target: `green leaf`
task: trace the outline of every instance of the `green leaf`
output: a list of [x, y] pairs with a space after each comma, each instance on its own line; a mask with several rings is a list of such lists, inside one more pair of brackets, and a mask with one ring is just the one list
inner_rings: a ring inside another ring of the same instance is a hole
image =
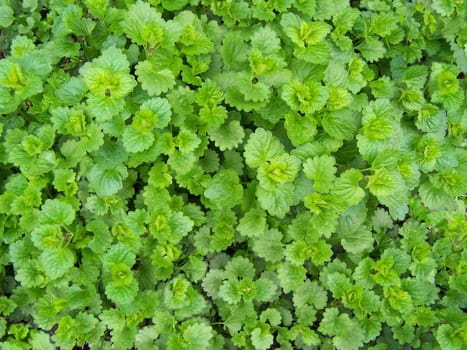
[[306, 278], [306, 269], [302, 266], [296, 266], [286, 262], [280, 264], [277, 271], [280, 284], [285, 293], [289, 293], [290, 291], [294, 291], [302, 285]]
[[32, 338], [30, 341], [31, 347], [38, 350], [47, 350], [53, 347], [50, 337], [48, 334], [41, 332], [35, 332], [37, 333], [33, 333]]
[[312, 305], [318, 310], [325, 308], [328, 298], [327, 293], [322, 286], [317, 283], [319, 282], [306, 280], [296, 291], [293, 296], [293, 301], [295, 308], [299, 309], [307, 305]]
[[180, 212], [176, 212], [178, 213], [173, 213], [170, 217], [168, 221], [168, 225], [170, 226], [172, 235], [169, 237], [169, 241], [176, 243], [179, 241], [193, 229], [194, 223], [190, 218], [184, 215]]
[[124, 31], [127, 33], [128, 37], [138, 44], [141, 45], [147, 45], [150, 47], [154, 47], [162, 42], [168, 34], [166, 28], [165, 21], [161, 18], [161, 14], [153, 7], [146, 3], [138, 2], [130, 7], [123, 20], [122, 26]]
[[305, 15], [307, 15], [313, 17], [315, 13], [316, 7], [316, 0], [304, 0], [295, 3], [294, 6], [298, 11]]
[[73, 253], [70, 249], [66, 248], [57, 248], [44, 251], [39, 257], [39, 259], [46, 274], [48, 276], [52, 279], [56, 279], [61, 277], [65, 275], [71, 268], [75, 262], [75, 257]]
[[233, 149], [239, 145], [243, 139], [245, 135], [244, 131], [239, 121], [234, 120], [217, 128], [209, 130], [209, 135], [210, 139], [214, 141], [216, 146], [222, 151]]
[[351, 350], [360, 348], [363, 344], [363, 334], [361, 329], [356, 321], [352, 319], [351, 320], [347, 314], [339, 314], [338, 308], [327, 308], [319, 327], [319, 330], [325, 334], [333, 336], [332, 342], [335, 347], [340, 350]]
[[110, 250], [103, 256], [103, 262], [105, 266], [111, 267], [112, 265], [121, 263], [126, 265], [131, 266], [135, 263], [135, 258], [134, 254], [129, 251], [124, 245], [120, 243], [112, 246]]
[[321, 20], [327, 20], [333, 17], [338, 15], [346, 9], [349, 5], [349, 0], [337, 0], [331, 3], [325, 0], [316, 0], [316, 12], [314, 18]]
[[436, 188], [431, 182], [427, 181], [420, 185], [418, 190], [422, 203], [428, 208], [432, 210], [438, 210], [448, 208], [452, 206], [452, 197], [447, 194], [446, 192], [439, 188]]
[[262, 208], [270, 214], [279, 218], [283, 218], [290, 210], [290, 206], [294, 204], [293, 191], [294, 193], [294, 186], [288, 182], [277, 187], [275, 190], [271, 191], [265, 189], [261, 187], [257, 187], [256, 194], [259, 202]]
[[455, 2], [451, 1], [441, 0], [434, 0], [432, 4], [433, 9], [437, 12], [443, 16], [451, 16], [455, 9]]
[[280, 23], [284, 31], [294, 44], [299, 45], [303, 45], [300, 31], [302, 23], [302, 21], [300, 17], [292, 13], [287, 14], [283, 15]]
[[332, 113], [326, 113], [321, 120], [321, 124], [324, 130], [332, 137], [338, 139], [346, 140], [350, 140], [354, 137], [356, 132], [358, 128], [358, 121], [354, 112], [350, 110], [344, 109], [343, 110], [335, 111]]
[[413, 308], [413, 303], [409, 293], [402, 289], [398, 287], [387, 287], [384, 292], [385, 296], [388, 300], [391, 307], [403, 314], [406, 314], [411, 312]]
[[122, 165], [118, 166], [114, 168], [106, 168], [100, 165], [95, 165], [91, 170], [87, 176], [89, 180], [90, 184], [98, 196], [109, 196], [114, 194], [118, 192], [123, 186], [122, 182], [128, 175], [126, 168]]
[[356, 254], [360, 253], [366, 250], [370, 250], [372, 248], [374, 240], [371, 232], [368, 227], [362, 226], [351, 232], [344, 232], [340, 235], [342, 238], [341, 243], [345, 250], [351, 253]]
[[232, 170], [223, 170], [215, 175], [208, 183], [205, 191], [204, 196], [217, 206], [224, 208], [231, 208], [240, 203], [243, 196], [243, 188], [239, 182], [238, 174]]
[[441, 151], [440, 142], [439, 138], [433, 134], [424, 134], [418, 141], [415, 148], [417, 155], [416, 159], [419, 166], [422, 171], [427, 173], [433, 171], [438, 159], [441, 155]]
[[375, 231], [378, 232], [383, 232], [387, 229], [391, 228], [393, 226], [393, 222], [389, 214], [385, 210], [381, 208], [377, 208], [374, 213], [372, 219], [372, 225]]
[[459, 196], [467, 191], [467, 177], [465, 176], [455, 169], [446, 169], [434, 174], [430, 175], [430, 181], [433, 185], [434, 188], [439, 189], [451, 196]]
[[200, 145], [201, 141], [196, 134], [186, 130], [181, 130], [174, 140], [175, 144], [182, 153], [193, 153], [194, 150]]
[[365, 196], [365, 191], [359, 186], [359, 182], [363, 179], [363, 175], [361, 173], [358, 169], [349, 169], [342, 173], [336, 180], [331, 191], [331, 195], [332, 194], [340, 201], [348, 206], [355, 205], [361, 202]]
[[404, 70], [401, 80], [410, 88], [418, 89], [422, 89], [425, 85], [428, 75], [428, 71], [426, 66], [418, 65], [413, 65]]
[[190, 0], [177, 0], [173, 1], [167, 0], [162, 0], [162, 4], [164, 8], [170, 11], [179, 10], [183, 8], [189, 1]]
[[245, 67], [247, 60], [247, 52], [248, 48], [244, 42], [244, 38], [240, 33], [235, 31], [230, 31], [232, 32], [227, 32], [223, 39], [221, 48], [221, 52], [223, 60], [226, 66], [232, 69], [236, 69], [240, 70]]
[[0, 25], [2, 28], [6, 28], [10, 27], [14, 20], [14, 11], [8, 6], [0, 6]]
[[315, 112], [323, 108], [329, 96], [327, 89], [319, 83], [311, 80], [305, 83], [293, 80], [285, 85], [283, 88], [281, 96], [284, 101], [295, 111], [301, 112], [306, 114]]
[[158, 337], [159, 335], [157, 331], [155, 326], [146, 326], [141, 328], [140, 328], [137, 335], [136, 334], [135, 342], [135, 346], [138, 348], [146, 348], [150, 349], [159, 350], [159, 348], [155, 345], [155, 341]]
[[253, 208], [246, 212], [244, 216], [240, 219], [237, 228], [238, 232], [243, 235], [247, 237], [259, 237], [263, 235], [265, 231], [266, 227], [266, 216], [264, 211], [260, 209]]
[[171, 70], [167, 69], [168, 68], [158, 69], [151, 61], [147, 60], [139, 63], [136, 67], [136, 73], [138, 80], [142, 85], [143, 89], [147, 91], [150, 96], [156, 96], [167, 92], [172, 89], [175, 84], [175, 78]]
[[312, 261], [314, 265], [319, 266], [323, 265], [324, 263], [329, 261], [331, 258], [333, 254], [333, 252], [330, 245], [328, 244], [323, 240], [318, 240], [318, 241], [312, 244], [311, 245], [311, 251], [310, 256]]
[[261, 277], [255, 281], [256, 289], [256, 294], [255, 299], [262, 302], [270, 302], [274, 300], [276, 296], [277, 283], [266, 277]]
[[80, 68], [80, 73], [83, 78], [85, 83], [95, 99], [99, 99], [103, 103], [105, 101], [112, 102], [107, 98], [118, 99], [126, 96], [132, 91], [136, 84], [135, 80], [129, 73], [129, 63], [126, 57], [121, 50], [114, 47], [110, 47], [102, 52], [101, 56], [87, 63]]
[[[149, 131], [153, 127], [160, 129], [163, 129], [168, 126], [172, 115], [171, 106], [166, 98], [153, 98], [145, 101], [141, 104], [139, 113], [142, 114], [142, 118], [141, 118], [137, 128], [141, 131]], [[137, 115], [138, 117], [138, 111], [133, 120], [133, 125], [135, 126]]]
[[122, 244], [120, 243], [113, 246], [102, 258], [105, 270], [104, 278], [106, 282], [105, 287], [105, 292], [108, 298], [119, 304], [124, 304], [132, 302], [136, 296], [139, 288], [137, 282], [134, 278], [130, 267], [135, 264], [135, 256]]
[[386, 54], [386, 49], [383, 44], [383, 43], [373, 36], [367, 36], [361, 44], [356, 47], [360, 50], [362, 56], [369, 62], [374, 62], [379, 60], [384, 57], [385, 52]]
[[436, 338], [440, 345], [441, 345], [441, 349], [446, 350], [458, 350], [462, 349], [462, 348], [465, 343], [465, 335], [461, 334], [465, 331], [465, 325], [464, 323], [463, 328], [456, 330], [449, 324], [442, 324], [437, 328], [436, 333]]
[[281, 241], [282, 237], [282, 233], [275, 229], [269, 229], [264, 232], [259, 236], [255, 240], [253, 244], [253, 249], [259, 257], [263, 258], [267, 261], [274, 262], [281, 261], [283, 254], [283, 245]]
[[284, 125], [287, 131], [288, 137], [295, 146], [298, 146], [306, 143], [312, 141], [314, 137], [317, 133], [317, 121], [310, 115], [301, 116], [300, 114], [294, 112], [286, 113]]
[[257, 128], [253, 134], [251, 134], [245, 146], [245, 150], [244, 155], [246, 164], [252, 168], [256, 168], [260, 166], [268, 161], [273, 159], [281, 155], [285, 152], [283, 146], [278, 139], [273, 136], [272, 133], [261, 128]]
[[49, 199], [44, 202], [41, 208], [41, 221], [46, 224], [70, 225], [74, 221], [75, 217], [75, 211], [71, 205], [58, 199]]
[[260, 319], [263, 323], [264, 322], [268, 321], [272, 326], [277, 326], [281, 323], [281, 319], [282, 317], [280, 313], [277, 309], [273, 308], [269, 308], [261, 312]]
[[286, 259], [293, 264], [298, 266], [303, 265], [305, 261], [309, 258], [311, 254], [311, 250], [306, 242], [302, 241], [296, 241], [286, 246], [285, 254]]
[[391, 32], [395, 30], [398, 22], [398, 18], [391, 13], [379, 13], [372, 16], [370, 25], [369, 32], [380, 36], [385, 37], [391, 34]]
[[273, 343], [274, 338], [270, 333], [269, 335], [269, 330], [267, 326], [264, 330], [260, 328], [255, 328], [251, 333], [251, 340], [254, 347], [258, 350], [265, 350], [270, 348]]
[[464, 101], [465, 97], [460, 86], [457, 76], [459, 73], [458, 67], [451, 65], [435, 62], [432, 66], [432, 70], [428, 86], [432, 97], [432, 102], [442, 104], [447, 109], [458, 109]]
[[[138, 285], [136, 281], [132, 279], [124, 283], [120, 280], [124, 278], [119, 276], [119, 279], [115, 281], [109, 282], [107, 283], [105, 291], [107, 297], [114, 302], [118, 304], [126, 304], [132, 302], [136, 296], [138, 292]], [[125, 272], [123, 270], [119, 270], [115, 273], [119, 273], [123, 277]]]
[[336, 168], [335, 166], [336, 162], [334, 157], [330, 156], [322, 155], [324, 156], [315, 157], [307, 160], [303, 165], [304, 171], [306, 175], [309, 179], [313, 180], [313, 186], [316, 191], [324, 193], [329, 192], [330, 189], [335, 178]]
[[108, 227], [103, 221], [99, 220], [95, 220], [89, 222], [86, 227], [86, 231], [87, 230], [94, 233], [94, 237], [90, 241], [87, 246], [96, 253], [101, 254], [107, 250], [112, 242], [112, 238]]
[[284, 153], [283, 155], [279, 156], [262, 166], [258, 170], [257, 177], [259, 181], [259, 186], [265, 189], [270, 190], [274, 190], [283, 184], [290, 183], [294, 181], [300, 169], [300, 160], [294, 156], [289, 155]]
[[129, 153], [135, 153], [143, 151], [151, 147], [155, 139], [153, 133], [141, 133], [136, 131], [133, 127], [129, 126], [125, 128], [122, 137], [122, 139], [124, 146]]
[[201, 350], [205, 349], [209, 347], [210, 342], [214, 335], [214, 333], [210, 325], [203, 324], [194, 324], [187, 327], [183, 332], [183, 338], [186, 345], [188, 348], [196, 350]]
[[331, 111], [336, 111], [341, 110], [349, 106], [352, 101], [352, 96], [346, 88], [342, 87], [328, 87], [328, 91], [329, 95], [326, 104], [327, 109]]
[[446, 128], [445, 124], [446, 122], [446, 115], [444, 111], [440, 110], [435, 106], [431, 104], [426, 104], [419, 110], [415, 124], [419, 130], [429, 133], [433, 133]]
[[396, 171], [392, 171], [384, 168], [379, 168], [374, 171], [374, 174], [369, 176], [368, 187], [373, 194], [377, 196], [388, 196], [393, 194], [396, 190], [400, 175]]

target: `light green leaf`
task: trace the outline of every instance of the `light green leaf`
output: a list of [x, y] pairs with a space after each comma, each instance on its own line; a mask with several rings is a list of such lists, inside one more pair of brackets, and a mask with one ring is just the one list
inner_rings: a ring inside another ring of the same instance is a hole
[[432, 5], [432, 6], [435, 11], [443, 16], [451, 16], [455, 9], [455, 1], [445, 0], [433, 0]]
[[465, 332], [465, 323], [463, 326], [464, 329], [460, 329], [456, 331], [450, 324], [442, 324], [437, 328], [436, 333], [436, 338], [441, 346], [441, 350], [461, 350], [465, 342], [465, 334], [463, 337], [461, 332]]
[[210, 341], [213, 337], [214, 333], [212, 329], [209, 325], [203, 324], [194, 324], [187, 327], [183, 332], [183, 338], [188, 348], [195, 350], [203, 350], [209, 348]]
[[121, 284], [118, 282], [108, 282], [106, 285], [105, 292], [106, 296], [114, 302], [118, 304], [127, 304], [132, 302], [135, 298], [138, 292], [138, 285], [136, 280], [132, 279], [129, 283]]
[[392, 171], [385, 168], [379, 168], [374, 171], [374, 174], [369, 176], [368, 187], [372, 193], [376, 196], [387, 196], [391, 195], [396, 191], [397, 187], [398, 181], [400, 181], [400, 174], [397, 173], [397, 171]]
[[132, 5], [124, 18], [123, 19], [122, 28], [131, 40], [140, 45], [148, 45], [149, 47], [153, 47], [161, 43], [167, 36], [165, 22], [162, 18], [160, 13], [153, 7], [152, 7], [147, 3], [139, 2]]
[[154, 114], [156, 121], [154, 127], [159, 129], [163, 129], [168, 126], [172, 114], [171, 107], [167, 99], [156, 97], [158, 98], [153, 98], [145, 101], [141, 104], [140, 109], [141, 112], [146, 111], [150, 111]]
[[234, 120], [230, 122], [223, 125], [218, 128], [214, 128], [209, 130], [209, 135], [210, 139], [214, 141], [216, 146], [222, 151], [233, 149], [237, 147], [237, 145], [241, 143], [245, 135], [243, 128], [238, 120]]
[[350, 140], [354, 137], [356, 132], [358, 128], [358, 121], [356, 115], [353, 111], [346, 109], [342, 109], [344, 110], [335, 111], [331, 113], [325, 113], [321, 120], [321, 124], [326, 132], [332, 137], [337, 139], [346, 140]]
[[373, 36], [367, 36], [361, 44], [356, 47], [360, 50], [362, 56], [369, 62], [374, 62], [379, 60], [384, 57], [385, 52], [386, 54], [386, 49], [383, 44], [383, 43]]
[[52, 348], [53, 348], [53, 346], [49, 335], [43, 332], [33, 332], [32, 335], [30, 342], [32, 348], [36, 350], [48, 350]]
[[359, 182], [363, 179], [363, 175], [361, 173], [358, 169], [349, 169], [342, 173], [336, 180], [331, 191], [331, 194], [335, 195], [338, 201], [344, 203], [349, 206], [358, 204], [365, 196], [365, 191], [359, 186]]
[[329, 192], [332, 184], [335, 178], [336, 168], [335, 166], [336, 162], [334, 157], [332, 156], [323, 155], [309, 159], [303, 164], [304, 171], [306, 175], [309, 179], [313, 180], [313, 186], [316, 191], [324, 193]]
[[286, 113], [284, 125], [287, 131], [288, 137], [295, 146], [298, 146], [305, 143], [312, 141], [314, 137], [318, 132], [317, 127], [317, 122], [311, 114], [303, 116], [299, 114], [294, 112]]
[[58, 248], [54, 249], [49, 249], [44, 251], [39, 257], [41, 263], [46, 274], [52, 279], [56, 279], [61, 277], [65, 275], [75, 263], [75, 257], [72, 251], [68, 248]]
[[131, 126], [127, 126], [124, 131], [122, 136], [122, 140], [125, 147], [127, 151], [131, 153], [135, 153], [143, 151], [151, 147], [154, 142], [155, 138], [153, 133], [141, 133], [137, 131]]
[[194, 150], [200, 145], [201, 141], [197, 134], [187, 130], [181, 130], [174, 140], [175, 144], [182, 153], [193, 153]]
[[388, 36], [392, 31], [396, 29], [398, 18], [392, 12], [386, 13], [379, 13], [372, 16], [369, 31], [370, 33], [378, 35], [382, 37]]
[[7, 28], [13, 23], [14, 19], [14, 11], [8, 6], [0, 6], [0, 27], [5, 28]]
[[170, 70], [166, 68], [162, 69], [158, 69], [151, 61], [146, 60], [139, 63], [136, 67], [136, 73], [138, 80], [142, 85], [143, 89], [147, 91], [149, 95], [153, 96], [168, 92], [175, 84], [175, 78], [173, 74]]
[[243, 235], [247, 237], [258, 237], [264, 234], [266, 227], [266, 216], [264, 211], [260, 209], [253, 208], [246, 212], [244, 216], [239, 220], [239, 224], [236, 229]]
[[269, 327], [264, 330], [260, 328], [255, 328], [251, 333], [251, 340], [254, 347], [258, 350], [265, 350], [270, 348], [270, 347], [273, 343], [273, 337], [269, 332]]
[[321, 20], [328, 20], [339, 15], [349, 7], [349, 0], [335, 0], [332, 2], [325, 0], [316, 0], [316, 12], [314, 18]]
[[294, 192], [294, 188], [293, 184], [287, 183], [278, 186], [274, 191], [269, 191], [261, 187], [257, 187], [256, 194], [259, 202], [262, 208], [267, 211], [271, 215], [275, 216], [279, 218], [283, 218], [289, 211], [291, 206], [294, 202], [293, 194]]
[[259, 186], [267, 190], [275, 190], [283, 184], [292, 183], [295, 179], [300, 169], [300, 161], [297, 157], [289, 155], [285, 153], [282, 155], [277, 157], [264, 165], [259, 167], [257, 174], [257, 177], [259, 181]]
[[271, 160], [283, 154], [285, 151], [283, 146], [277, 138], [272, 135], [272, 133], [261, 128], [257, 128], [253, 134], [251, 134], [245, 146], [245, 150], [244, 155], [246, 164], [251, 167], [256, 168], [270, 160]]
[[353, 254], [357, 254], [362, 252], [366, 250], [370, 250], [372, 248], [374, 240], [371, 232], [367, 226], [361, 226], [352, 232], [343, 232], [340, 234], [341, 238], [341, 243], [345, 250]]
[[327, 89], [318, 82], [309, 80], [306, 84], [299, 81], [293, 80], [284, 85], [281, 96], [282, 99], [295, 111], [301, 112], [306, 114], [315, 112], [322, 109], [324, 107], [329, 96]]
[[289, 293], [290, 291], [294, 291], [298, 289], [302, 285], [306, 278], [306, 269], [302, 266], [296, 266], [291, 264], [287, 262], [282, 262], [277, 271], [280, 284], [285, 293]]
[[319, 266], [323, 265], [324, 263], [329, 261], [331, 258], [333, 254], [332, 247], [327, 243], [323, 240], [321, 239], [311, 244], [310, 245], [310, 251], [311, 249], [310, 256], [312, 261], [314, 265]]
[[232, 170], [223, 170], [215, 175], [208, 183], [204, 195], [208, 199], [218, 207], [231, 208], [238, 204], [241, 200], [243, 195], [243, 187], [239, 182], [239, 178], [236, 172]]
[[194, 223], [190, 218], [184, 215], [180, 212], [176, 212], [171, 215], [168, 221], [169, 226], [171, 227], [171, 231], [172, 235], [169, 237], [169, 241], [174, 242], [172, 243], [177, 243], [193, 229]]
[[332, 342], [336, 349], [341, 350], [358, 350], [363, 344], [363, 334], [359, 324], [344, 313], [340, 315], [337, 308], [332, 307], [327, 309], [324, 313], [323, 318], [318, 329], [325, 334], [332, 335], [334, 336]]
[[266, 277], [261, 277], [255, 281], [256, 287], [256, 294], [255, 299], [262, 302], [270, 302], [274, 299], [276, 295], [277, 283]]
[[253, 249], [259, 257], [263, 258], [267, 261], [274, 262], [280, 261], [283, 256], [283, 245], [281, 241], [282, 237], [282, 233], [276, 229], [269, 229], [264, 232], [254, 240]]
[[122, 165], [111, 168], [105, 168], [100, 165], [95, 165], [90, 171], [87, 176], [89, 180], [91, 186], [98, 196], [109, 196], [114, 194], [118, 192], [123, 186], [122, 182], [128, 175], [126, 167]]
[[71, 205], [61, 200], [57, 199], [47, 199], [41, 208], [41, 221], [46, 224], [70, 225], [74, 221], [75, 217], [75, 211]]

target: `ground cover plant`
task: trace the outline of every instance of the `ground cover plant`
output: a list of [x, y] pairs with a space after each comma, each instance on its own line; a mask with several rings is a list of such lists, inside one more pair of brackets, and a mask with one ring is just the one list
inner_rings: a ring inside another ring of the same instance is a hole
[[225, 0], [22, 0], [0, 0], [0, 348], [4, 350], [140, 349], [197, 350], [244, 349], [423, 349], [462, 350], [467, 342], [466, 294], [467, 290], [466, 213], [467, 168], [466, 133], [467, 10], [463, 0]]

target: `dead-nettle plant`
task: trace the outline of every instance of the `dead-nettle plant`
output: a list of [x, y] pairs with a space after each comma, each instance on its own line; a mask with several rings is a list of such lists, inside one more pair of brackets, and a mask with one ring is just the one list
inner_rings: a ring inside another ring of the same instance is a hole
[[385, 349], [462, 350], [467, 342], [467, 251], [466, 193], [467, 187], [466, 114], [467, 28], [465, 1], [456, 0], [332, 0], [148, 0], [82, 0], [0, 0], [0, 348], [7, 350], [93, 349], [106, 350], [338, 349]]

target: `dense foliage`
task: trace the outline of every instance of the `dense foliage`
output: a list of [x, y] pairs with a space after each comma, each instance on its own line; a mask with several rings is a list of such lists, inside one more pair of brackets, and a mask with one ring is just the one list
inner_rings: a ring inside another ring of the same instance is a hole
[[243, 349], [423, 349], [462, 350], [467, 342], [467, 286], [466, 215], [467, 166], [466, 133], [467, 10], [462, 0], [146, 0], [0, 0], [0, 349], [5, 350], [137, 349], [200, 350]]

